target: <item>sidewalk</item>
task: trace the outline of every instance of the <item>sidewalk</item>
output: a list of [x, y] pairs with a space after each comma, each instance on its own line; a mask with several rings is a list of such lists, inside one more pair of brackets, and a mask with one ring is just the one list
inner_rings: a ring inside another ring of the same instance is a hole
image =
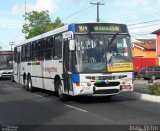
[[141, 93], [148, 94], [148, 90], [149, 91], [147, 86], [148, 82], [147, 80], [134, 80], [134, 92]]
[[[132, 98], [139, 99], [147, 101], [155, 102], [160, 103], [160, 96], [152, 95], [149, 94], [148, 92], [149, 92], [147, 84], [148, 84], [148, 81], [146, 80], [135, 80], [134, 83], [134, 91], [129, 93], [122, 93], [121, 96], [128, 97]], [[154, 80], [153, 83], [158, 82], [160, 82], [160, 78], [159, 80]]]
[[[148, 81], [149, 80], [142, 80], [144, 79], [139, 80], [137, 78], [134, 82], [134, 92], [146, 94], [150, 94], [148, 93], [149, 91], [147, 84], [149, 84]], [[156, 79], [158, 80], [154, 80], [153, 83], [158, 82], [160, 82], [160, 79]]]

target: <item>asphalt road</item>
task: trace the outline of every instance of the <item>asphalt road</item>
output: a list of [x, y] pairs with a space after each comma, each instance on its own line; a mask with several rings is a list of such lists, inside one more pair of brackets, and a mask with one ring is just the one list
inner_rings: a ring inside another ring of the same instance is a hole
[[60, 102], [58, 97], [52, 92], [39, 90], [33, 93], [27, 91], [20, 85], [13, 83], [8, 80], [1, 80], [0, 83], [0, 126], [5, 124], [10, 125], [160, 125], [160, 104], [144, 101], [134, 99], [121, 96], [114, 96], [111, 101], [105, 100], [104, 98], [82, 97], [78, 97], [72, 98], [66, 102]]

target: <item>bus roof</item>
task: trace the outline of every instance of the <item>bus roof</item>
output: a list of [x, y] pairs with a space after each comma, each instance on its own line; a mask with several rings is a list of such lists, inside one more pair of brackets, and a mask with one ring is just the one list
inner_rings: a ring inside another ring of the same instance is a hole
[[125, 24], [111, 23], [101, 23], [94, 22], [90, 23], [74, 23], [66, 25], [64, 25], [64, 26], [50, 31], [34, 37], [20, 42], [20, 43], [15, 46], [16, 47], [24, 44], [27, 43], [38, 40], [39, 39], [45, 38], [52, 35], [58, 34], [62, 32], [69, 31], [71, 31], [75, 33], [79, 33], [92, 32], [112, 32], [116, 33], [116, 32], [120, 33], [118, 32], [124, 33], [128, 33], [128, 30], [126, 25]]

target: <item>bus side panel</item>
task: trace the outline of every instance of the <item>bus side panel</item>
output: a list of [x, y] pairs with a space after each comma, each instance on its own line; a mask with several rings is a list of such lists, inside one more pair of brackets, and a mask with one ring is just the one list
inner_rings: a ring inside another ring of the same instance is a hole
[[44, 88], [42, 85], [42, 74], [43, 62], [41, 61], [32, 61], [32, 64], [27, 66], [31, 66], [31, 72], [32, 80], [32, 84], [34, 87], [43, 88]]
[[43, 71], [45, 80], [45, 89], [53, 91], [55, 91], [55, 86], [53, 85], [55, 85], [54, 81], [55, 83], [55, 78], [56, 76], [60, 77], [61, 80], [62, 78], [62, 60], [48, 60], [50, 61], [45, 61], [44, 65], [44, 69]]
[[14, 80], [14, 81], [18, 83], [17, 74], [17, 63], [14, 62], [13, 67]]

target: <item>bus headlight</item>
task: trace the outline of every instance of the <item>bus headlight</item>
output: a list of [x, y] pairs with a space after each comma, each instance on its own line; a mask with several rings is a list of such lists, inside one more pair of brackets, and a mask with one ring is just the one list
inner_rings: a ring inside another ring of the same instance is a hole
[[126, 79], [122, 79], [122, 84], [131, 84], [132, 83], [132, 79], [128, 78]]
[[81, 86], [86, 86], [86, 83], [81, 83]]
[[81, 86], [91, 86], [91, 83], [89, 82], [85, 83], [87, 82], [83, 82], [82, 84], [81, 82]]

